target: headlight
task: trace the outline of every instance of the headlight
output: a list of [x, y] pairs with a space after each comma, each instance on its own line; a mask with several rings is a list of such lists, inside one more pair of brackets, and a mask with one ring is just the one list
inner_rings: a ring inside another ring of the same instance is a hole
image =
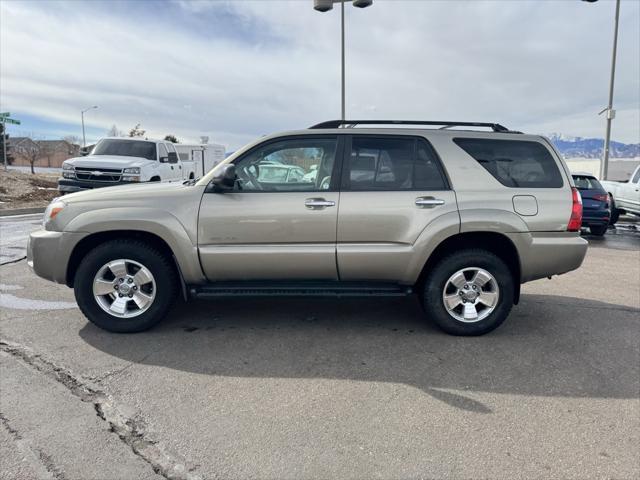
[[48, 205], [44, 213], [43, 221], [43, 225], [45, 225], [52, 220], [64, 209], [66, 205], [63, 201], [58, 198], [54, 198], [52, 202]]
[[75, 178], [75, 169], [72, 165], [65, 163], [63, 163], [62, 167], [63, 169], [62, 174], [63, 178]]
[[139, 175], [140, 173], [140, 168], [138, 167], [134, 167], [132, 168], [125, 168], [123, 171], [124, 174], [134, 174]]

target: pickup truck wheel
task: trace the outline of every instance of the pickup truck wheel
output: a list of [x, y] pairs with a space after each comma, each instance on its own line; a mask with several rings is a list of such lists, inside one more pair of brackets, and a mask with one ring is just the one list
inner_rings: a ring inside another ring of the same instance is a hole
[[507, 265], [496, 255], [488, 251], [477, 249], [469, 249], [456, 252], [440, 260], [429, 273], [426, 279], [422, 300], [427, 315], [443, 330], [451, 335], [469, 336], [482, 335], [495, 329], [506, 319], [513, 305], [514, 291], [514, 279]]
[[615, 200], [614, 202], [613, 197], [611, 197], [611, 212], [609, 225], [614, 225], [618, 222], [620, 214], [619, 210], [617, 209], [615, 205]]
[[75, 296], [80, 309], [91, 322], [108, 331], [126, 333], [143, 331], [150, 328], [161, 321], [173, 303], [177, 289], [176, 272], [170, 260], [160, 251], [144, 243], [134, 240], [113, 240], [100, 245], [89, 252], [82, 261], [76, 273], [74, 283]]

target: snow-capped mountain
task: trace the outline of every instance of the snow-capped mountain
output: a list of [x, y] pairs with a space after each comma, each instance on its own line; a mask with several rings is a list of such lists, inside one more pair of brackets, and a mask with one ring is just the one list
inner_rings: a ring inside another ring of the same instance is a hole
[[[604, 144], [604, 140], [597, 138], [590, 138], [574, 137], [557, 133], [553, 133], [545, 135], [550, 139], [565, 158], [601, 158]], [[633, 158], [640, 157], [640, 144], [627, 144], [615, 141], [611, 141], [610, 148], [610, 158]]]

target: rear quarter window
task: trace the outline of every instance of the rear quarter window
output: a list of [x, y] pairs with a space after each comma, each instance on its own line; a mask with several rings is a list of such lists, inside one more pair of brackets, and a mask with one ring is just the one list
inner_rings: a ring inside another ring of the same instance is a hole
[[499, 182], [507, 187], [518, 188], [557, 188], [562, 187], [563, 183], [562, 177], [555, 161], [546, 147], [540, 143], [532, 141], [506, 140], [475, 138], [454, 138], [453, 141], [468, 154], [472, 157]]

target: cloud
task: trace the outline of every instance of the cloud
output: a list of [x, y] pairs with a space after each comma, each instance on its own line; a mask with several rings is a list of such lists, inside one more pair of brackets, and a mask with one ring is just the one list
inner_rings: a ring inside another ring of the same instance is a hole
[[[70, 3], [8, 2], [0, 3], [0, 100], [3, 108], [65, 123], [76, 123], [81, 108], [94, 104], [101, 106], [87, 118], [90, 125], [106, 129], [113, 123], [126, 130], [140, 121], [151, 135], [162, 136], [169, 132], [191, 141], [205, 134], [233, 149], [257, 136], [279, 130], [304, 128], [315, 122], [340, 116], [339, 9], [323, 14], [313, 11], [311, 0], [298, 1], [133, 3], [74, 2]], [[369, 9], [346, 8], [347, 38], [347, 113], [348, 117], [475, 120], [498, 121], [511, 127], [536, 133], [556, 131], [583, 136], [602, 136], [605, 120], [596, 113], [606, 105], [613, 20], [613, 3], [555, 2], [377, 1]], [[612, 135], [621, 141], [640, 142], [640, 91], [639, 3], [623, 0], [615, 103], [618, 113]]]

